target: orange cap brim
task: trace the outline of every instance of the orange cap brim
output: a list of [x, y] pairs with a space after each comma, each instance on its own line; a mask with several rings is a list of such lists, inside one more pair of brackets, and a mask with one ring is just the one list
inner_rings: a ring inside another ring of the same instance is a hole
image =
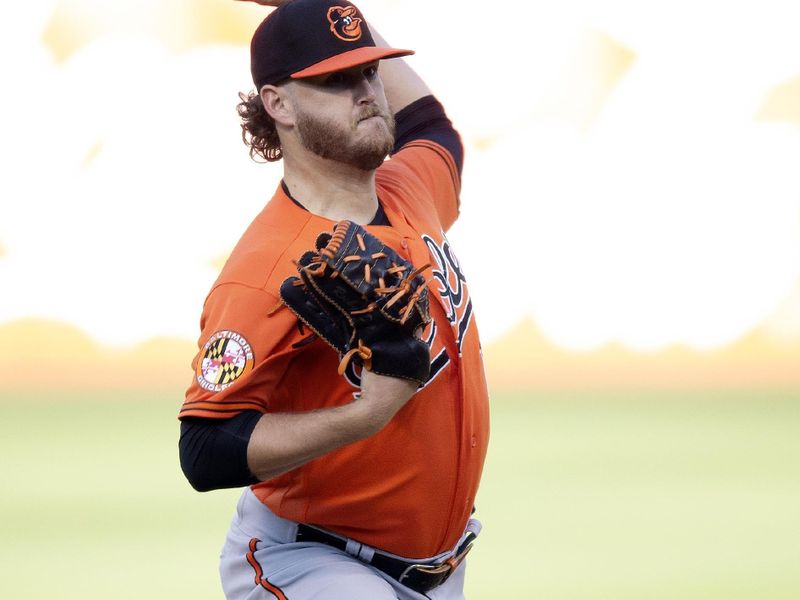
[[401, 57], [414, 54], [413, 50], [369, 46], [365, 46], [339, 54], [314, 64], [290, 75], [291, 79], [296, 79], [326, 74], [373, 62], [377, 60]]

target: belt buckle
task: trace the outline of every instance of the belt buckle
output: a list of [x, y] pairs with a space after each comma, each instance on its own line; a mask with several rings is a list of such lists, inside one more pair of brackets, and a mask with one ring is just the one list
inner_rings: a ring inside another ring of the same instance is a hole
[[413, 564], [406, 568], [398, 579], [401, 584], [404, 580], [409, 577], [412, 571], [417, 571], [423, 575], [431, 577], [440, 576], [441, 578], [433, 587], [440, 585], [446, 581], [449, 577], [459, 566], [473, 546], [471, 541], [459, 554], [437, 565]]

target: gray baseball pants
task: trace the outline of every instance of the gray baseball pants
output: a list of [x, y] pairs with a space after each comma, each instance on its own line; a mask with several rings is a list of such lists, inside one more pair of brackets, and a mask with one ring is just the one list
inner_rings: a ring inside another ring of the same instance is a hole
[[[382, 572], [344, 551], [318, 543], [308, 542], [296, 542], [297, 524], [274, 515], [247, 487], [241, 496], [221, 554], [220, 571], [223, 590], [227, 600], [463, 600], [465, 560], [444, 584], [424, 594], [413, 591]], [[475, 520], [471, 520], [469, 526], [472, 531], [479, 531], [481, 525]], [[449, 557], [450, 552], [431, 558], [432, 562]]]

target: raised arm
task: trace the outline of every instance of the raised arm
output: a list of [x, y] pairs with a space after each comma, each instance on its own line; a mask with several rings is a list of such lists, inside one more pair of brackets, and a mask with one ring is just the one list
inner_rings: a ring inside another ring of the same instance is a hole
[[[420, 98], [430, 95], [431, 91], [422, 79], [408, 64], [404, 59], [399, 58], [380, 61], [379, 70], [387, 99], [392, 110], [395, 114]], [[370, 29], [377, 46], [389, 47], [388, 43], [372, 26]]]

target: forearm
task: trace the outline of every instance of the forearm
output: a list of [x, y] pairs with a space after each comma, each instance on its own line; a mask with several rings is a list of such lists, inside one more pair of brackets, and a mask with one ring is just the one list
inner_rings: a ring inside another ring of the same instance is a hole
[[302, 413], [268, 413], [263, 415], [257, 424], [251, 436], [247, 449], [247, 460], [250, 471], [260, 480], [267, 480], [298, 467], [333, 450], [368, 436], [370, 432], [354, 416], [356, 405], [352, 403], [344, 406]]
[[359, 416], [355, 406], [348, 406], [299, 414], [264, 414], [250, 409], [228, 419], [187, 418], [182, 421], [179, 449], [181, 467], [192, 487], [199, 491], [205, 491], [250, 485], [273, 477], [295, 468], [336, 448], [366, 436], [375, 431], [380, 423], [372, 423]]
[[260, 480], [267, 480], [289, 471], [341, 447], [368, 437], [380, 431], [408, 401], [416, 390], [418, 384], [401, 379], [376, 375], [363, 370], [360, 398], [343, 406], [302, 413], [268, 413], [262, 416], [252, 433], [247, 449], [247, 460], [250, 471]]
[[[393, 112], [396, 113], [415, 101], [432, 93], [427, 85], [422, 79], [408, 64], [404, 59], [399, 58], [380, 61], [379, 70], [387, 99]], [[385, 39], [376, 31], [374, 27], [370, 25], [370, 30], [377, 46], [384, 47], [390, 47]]]

